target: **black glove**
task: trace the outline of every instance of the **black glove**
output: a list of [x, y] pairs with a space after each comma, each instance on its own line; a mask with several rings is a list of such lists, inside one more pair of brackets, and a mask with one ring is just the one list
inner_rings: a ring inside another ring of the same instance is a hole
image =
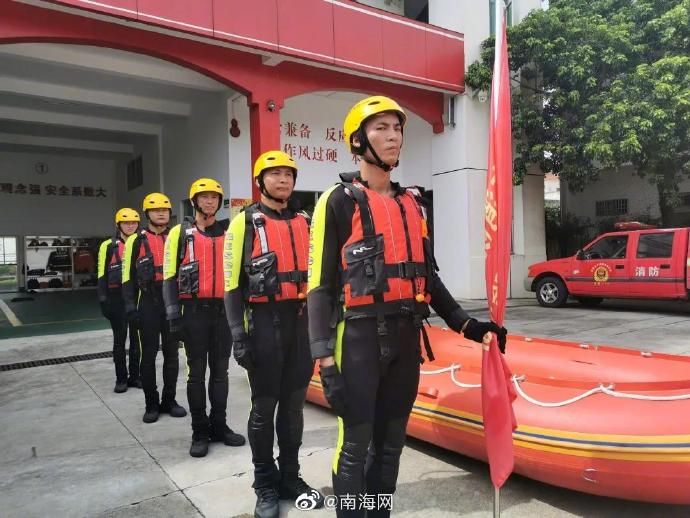
[[247, 336], [233, 342], [233, 356], [237, 363], [243, 368], [249, 372], [253, 370], [255, 366], [253, 356], [253, 345]]
[[110, 305], [107, 301], [102, 301], [101, 303], [100, 301], [100, 306], [102, 314], [106, 319], [111, 320], [113, 316], [113, 314]]
[[130, 324], [136, 328], [141, 329], [142, 325], [141, 315], [139, 311], [138, 310], [134, 310], [127, 313], [127, 319]]
[[492, 321], [488, 322], [482, 322], [472, 318], [466, 324], [463, 332], [464, 336], [476, 342], [483, 343], [483, 337], [488, 332], [494, 332], [497, 336], [499, 349], [502, 354], [505, 354], [506, 341], [507, 331], [505, 327], [501, 327]]
[[181, 318], [177, 318], [168, 321], [169, 328], [170, 334], [170, 339], [173, 341], [184, 341], [184, 333], [182, 320]]
[[324, 394], [328, 402], [337, 415], [343, 417], [346, 409], [345, 392], [345, 384], [342, 375], [335, 364], [330, 366], [320, 368], [320, 375]]

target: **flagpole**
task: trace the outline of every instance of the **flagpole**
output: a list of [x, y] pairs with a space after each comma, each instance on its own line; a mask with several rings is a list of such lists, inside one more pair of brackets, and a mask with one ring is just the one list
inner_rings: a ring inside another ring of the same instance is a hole
[[[507, 8], [507, 3], [511, 1], [501, 0], [495, 2], [495, 24], [497, 34], [499, 30], [503, 32], [503, 17], [505, 16]], [[494, 486], [493, 509], [493, 518], [500, 518], [501, 513], [500, 502], [500, 487], [495, 485]], [[483, 337], [484, 347], [490, 347], [491, 341], [492, 340], [491, 333], [488, 333]], [[503, 33], [502, 37], [506, 37], [505, 33]], [[499, 19], [500, 21], [500, 29], [499, 26]]]
[[[500, 518], [501, 511], [500, 506], [500, 487], [494, 485], [493, 510], [493, 518]], [[492, 333], [486, 333], [483, 338], [483, 347], [486, 351], [491, 346], [492, 338]]]
[[493, 513], [493, 517], [496, 518], [500, 518], [500, 512], [501, 514], [500, 505], [500, 488], [496, 486], [494, 486], [494, 494]]

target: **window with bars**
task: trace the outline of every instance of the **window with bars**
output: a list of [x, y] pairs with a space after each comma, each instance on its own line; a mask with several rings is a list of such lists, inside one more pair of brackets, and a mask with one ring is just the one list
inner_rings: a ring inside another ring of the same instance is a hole
[[628, 199], [612, 199], [606, 200], [596, 201], [595, 208], [595, 213], [597, 217], [601, 217], [623, 215], [628, 213]]
[[128, 162], [127, 167], [127, 190], [130, 191], [142, 185], [143, 185], [143, 163], [142, 156], [140, 156]]

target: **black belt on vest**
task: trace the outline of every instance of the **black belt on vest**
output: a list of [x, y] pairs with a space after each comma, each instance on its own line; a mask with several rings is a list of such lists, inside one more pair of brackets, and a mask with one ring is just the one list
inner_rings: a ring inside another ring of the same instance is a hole
[[185, 311], [195, 312], [204, 311], [212, 311], [221, 314], [225, 312], [224, 300], [221, 298], [212, 298], [204, 299], [197, 298], [195, 299], [182, 299], [181, 302], [185, 309]]
[[385, 264], [384, 269], [387, 278], [392, 278], [413, 279], [426, 277], [428, 273], [426, 263], [422, 262], [405, 261], [394, 264]]
[[278, 281], [281, 283], [285, 282], [300, 283], [304, 283], [308, 281], [308, 276], [307, 271], [297, 270], [293, 270], [288, 272], [278, 272], [277, 275]]

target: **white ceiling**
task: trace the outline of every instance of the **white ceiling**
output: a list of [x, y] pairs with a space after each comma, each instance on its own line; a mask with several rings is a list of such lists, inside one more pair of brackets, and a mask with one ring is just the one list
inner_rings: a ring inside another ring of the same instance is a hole
[[16, 44], [0, 46], [0, 150], [27, 150], [74, 153], [125, 153], [144, 135], [157, 135], [165, 121], [186, 117], [190, 114], [193, 100], [211, 96], [231, 96], [235, 94], [225, 85], [196, 72], [156, 58], [117, 50], [88, 46], [53, 44]]

